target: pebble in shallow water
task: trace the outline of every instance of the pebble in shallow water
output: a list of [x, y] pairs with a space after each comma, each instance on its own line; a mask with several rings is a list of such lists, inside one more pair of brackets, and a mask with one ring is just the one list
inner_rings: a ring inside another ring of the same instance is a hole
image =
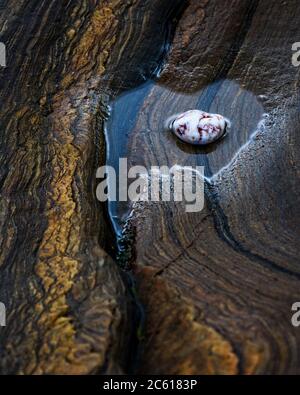
[[174, 115], [166, 121], [166, 127], [171, 130], [178, 138], [187, 143], [199, 145], [205, 145], [213, 142], [224, 136], [230, 126], [229, 120], [218, 114], [212, 114], [198, 110], [191, 110], [183, 113]]

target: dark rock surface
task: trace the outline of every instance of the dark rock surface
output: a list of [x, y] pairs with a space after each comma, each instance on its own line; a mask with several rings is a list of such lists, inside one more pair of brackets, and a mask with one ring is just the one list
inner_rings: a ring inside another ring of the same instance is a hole
[[[134, 207], [129, 222], [133, 273], [146, 318], [136, 372], [147, 373], [215, 374], [300, 373], [300, 330], [291, 325], [291, 304], [300, 300], [299, 239], [298, 221], [299, 215], [299, 68], [292, 66], [292, 44], [299, 40], [300, 6], [298, 0], [192, 0], [188, 1], [146, 0], [92, 0], [68, 1], [0, 0], [0, 39], [7, 47], [7, 69], [0, 68], [0, 175], [1, 197], [0, 224], [0, 300], [7, 306], [7, 327], [0, 327], [0, 370], [2, 374], [122, 373], [130, 371], [132, 343], [136, 327], [127, 277], [107, 253], [114, 250], [114, 237], [105, 206], [96, 201], [96, 168], [106, 162], [104, 129], [113, 149], [108, 160], [115, 164], [120, 155], [128, 157], [129, 164], [205, 166], [206, 175], [210, 180], [205, 187], [205, 207], [200, 213], [186, 213], [183, 204], [150, 203]], [[165, 117], [192, 108], [221, 113], [232, 120], [231, 134], [217, 145], [204, 149], [184, 145], [163, 130]], [[120, 218], [133, 208], [120, 206], [116, 209]]]

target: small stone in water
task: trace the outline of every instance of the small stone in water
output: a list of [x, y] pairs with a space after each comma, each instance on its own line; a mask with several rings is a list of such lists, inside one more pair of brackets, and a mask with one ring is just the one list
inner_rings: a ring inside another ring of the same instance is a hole
[[230, 126], [230, 121], [221, 115], [217, 114], [212, 114], [198, 110], [191, 110], [183, 113], [174, 115], [166, 121], [166, 127], [171, 130], [178, 138], [187, 143], [199, 145], [205, 145], [213, 142], [223, 137]]

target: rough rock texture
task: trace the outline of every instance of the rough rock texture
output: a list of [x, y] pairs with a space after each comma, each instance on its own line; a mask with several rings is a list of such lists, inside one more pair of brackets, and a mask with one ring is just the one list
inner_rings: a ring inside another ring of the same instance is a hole
[[[198, 213], [186, 213], [184, 204], [146, 203], [132, 207], [130, 225], [136, 235], [133, 247], [135, 253], [134, 268], [140, 296], [145, 308], [146, 321], [139, 372], [176, 373], [300, 373], [300, 330], [291, 325], [291, 305], [300, 298], [299, 245], [298, 219], [299, 215], [298, 171], [299, 151], [299, 70], [292, 65], [292, 44], [296, 39], [300, 13], [299, 2], [291, 0], [286, 2], [260, 0], [190, 1], [179, 22], [164, 66], [158, 80], [137, 92], [131, 92], [116, 102], [112, 114], [115, 119], [110, 125], [112, 135], [123, 124], [131, 125], [121, 130], [129, 136], [126, 153], [129, 157], [129, 164], [145, 165], [148, 169], [151, 165], [203, 165], [210, 181], [205, 185], [205, 209]], [[195, 108], [224, 115], [232, 121], [232, 128], [228, 136], [218, 144], [204, 149], [185, 145], [164, 130], [163, 126], [167, 116]], [[122, 116], [122, 124], [116, 112], [126, 104], [135, 105], [135, 112]]]
[[155, 276], [155, 270], [144, 269], [143, 276], [139, 276], [140, 295], [146, 307], [147, 321], [152, 326], [148, 325], [145, 337], [145, 349], [151, 348], [151, 352], [147, 352], [147, 358], [144, 358], [140, 373], [160, 374], [164, 372], [171, 374], [233, 374], [238, 372], [238, 359], [233, 350], [230, 343], [212, 328], [202, 324], [191, 301], [183, 297], [182, 293], [177, 290], [161, 278]]
[[[128, 289], [116, 265], [106, 252], [112, 250], [112, 233], [104, 207], [95, 200], [96, 168], [105, 162], [104, 122], [108, 116], [108, 102], [112, 101], [112, 115], [107, 127], [114, 160], [125, 153], [131, 163], [142, 165], [204, 165], [209, 182], [205, 189], [205, 209], [198, 213], [186, 213], [183, 204], [146, 204], [133, 210], [130, 226], [136, 236], [130, 248], [135, 251], [134, 271], [139, 297], [144, 307], [146, 320], [137, 371], [144, 373], [201, 373], [205, 374], [300, 373], [300, 330], [291, 326], [291, 304], [300, 299], [297, 221], [299, 217], [298, 163], [299, 159], [299, 70], [291, 65], [291, 46], [298, 38], [300, 6], [298, 1], [256, 0], [78, 0], [8, 0], [0, 2], [0, 40], [7, 45], [7, 68], [0, 70], [0, 176], [1, 198], [0, 301], [7, 305], [7, 326], [0, 328], [0, 372], [17, 374], [114, 373], [129, 371], [132, 333], [135, 329]], [[186, 146], [164, 132], [162, 126], [167, 116], [192, 108], [219, 113], [231, 119], [233, 126], [230, 135], [219, 144], [204, 150]], [[137, 86], [140, 90], [127, 93], [122, 102], [113, 103], [119, 94]], [[140, 84], [158, 75], [147, 87]]]
[[[138, 36], [146, 46], [135, 59], [142, 60], [148, 50], [149, 32], [156, 23], [162, 24], [171, 9], [166, 2], [152, 2], [112, 0], [98, 1], [55, 1], [1, 1], [0, 29], [1, 39], [7, 46], [7, 69], [0, 69], [1, 99], [1, 250], [0, 267], [1, 279], [0, 300], [5, 303], [7, 310], [7, 327], [1, 328], [0, 345], [0, 365], [2, 373], [38, 374], [43, 373], [64, 373], [119, 372], [128, 369], [126, 357], [132, 326], [128, 296], [116, 265], [104, 251], [112, 241], [110, 228], [102, 206], [97, 203], [95, 194], [96, 168], [105, 163], [105, 148], [103, 132], [103, 122], [107, 115], [107, 100], [114, 85], [121, 91], [114, 68], [118, 61], [130, 63], [126, 53]], [[153, 57], [160, 57], [162, 53], [160, 47], [153, 49]], [[137, 66], [143, 72], [140, 64], [132, 68], [132, 73], [137, 76]], [[133, 79], [128, 74], [128, 85], [135, 85]]]
[[87, 373], [100, 370], [118, 372], [122, 370], [127, 310], [125, 289], [115, 264], [99, 246], [106, 232], [103, 210], [96, 204], [93, 195], [94, 171], [98, 163], [103, 163], [105, 150], [99, 130], [99, 116], [105, 107], [97, 91], [98, 79], [104, 72], [108, 54], [114, 44], [118, 20], [116, 9], [120, 13], [125, 12], [121, 2], [19, 1], [9, 1], [1, 3], [1, 40], [7, 44], [8, 65], [1, 73], [1, 287], [0, 295], [7, 308], [7, 326], [1, 329], [1, 372], [25, 374], [56, 373]]

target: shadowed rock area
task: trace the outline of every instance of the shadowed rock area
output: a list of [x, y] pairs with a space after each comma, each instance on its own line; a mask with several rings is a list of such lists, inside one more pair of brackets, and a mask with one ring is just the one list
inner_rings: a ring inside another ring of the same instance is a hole
[[[112, 107], [112, 120], [108, 125], [108, 135], [116, 133], [119, 128], [128, 136], [126, 150], [122, 140], [122, 156], [128, 156], [130, 165], [156, 166], [173, 165], [204, 166], [207, 180], [205, 187], [205, 208], [199, 213], [187, 213], [184, 204], [148, 202], [116, 210], [120, 218], [130, 212], [125, 231], [129, 228], [133, 234], [132, 253], [135, 257], [132, 263], [138, 286], [138, 292], [145, 307], [145, 334], [142, 342], [141, 373], [196, 373], [219, 374], [299, 373], [299, 330], [291, 325], [291, 305], [300, 298], [299, 252], [297, 223], [299, 214], [297, 163], [299, 158], [299, 70], [291, 64], [292, 44], [295, 40], [300, 8], [296, 1], [244, 1], [191, 1], [179, 21], [171, 47], [159, 77], [137, 92], [132, 91], [117, 100]], [[227, 137], [211, 147], [204, 148], [185, 145], [163, 129], [167, 116], [194, 108], [225, 115], [232, 121], [232, 127]], [[135, 106], [134, 118], [126, 115], [126, 103]], [[114, 145], [114, 156], [119, 149]]]
[[[0, 68], [0, 176], [1, 198], [0, 221], [0, 299], [7, 309], [7, 326], [0, 328], [0, 373], [5, 374], [91, 374], [104, 373], [189, 374], [221, 374], [300, 373], [300, 330], [291, 326], [291, 305], [300, 300], [299, 241], [298, 219], [299, 215], [299, 69], [292, 66], [292, 44], [299, 40], [300, 5], [298, 1], [254, 0], [92, 0], [68, 1], [0, 0], [0, 41], [6, 43], [7, 68]], [[106, 163], [116, 164], [120, 156], [128, 157], [129, 165], [205, 166], [205, 208], [199, 213], [187, 213], [182, 203], [146, 203], [142, 205], [117, 205], [110, 209], [96, 200], [96, 168]], [[232, 120], [230, 135], [215, 145], [204, 149], [185, 145], [162, 129], [167, 116], [192, 108], [221, 113]], [[125, 266], [132, 267], [130, 275], [119, 268], [114, 258], [123, 253], [109, 215], [112, 211], [119, 220], [120, 233], [126, 241]], [[145, 321], [138, 351], [136, 335], [141, 324], [137, 322], [139, 300], [143, 306]], [[131, 275], [135, 279], [137, 295], [132, 294]]]
[[[103, 122], [107, 115], [107, 101], [113, 85], [118, 85], [118, 74], [113, 71], [119, 62], [126, 62], [132, 73], [124, 81], [124, 87], [136, 85], [150, 66], [143, 60], [147, 51], [154, 63], [159, 61], [163, 54], [166, 21], [179, 3], [174, 2], [171, 8], [167, 2], [115, 1], [10, 1], [1, 1], [0, 32], [7, 49], [7, 68], [0, 70], [1, 98], [1, 256], [0, 262], [1, 280], [0, 298], [7, 308], [7, 326], [1, 329], [0, 345], [1, 355], [1, 373], [37, 374], [94, 373], [98, 372], [115, 373], [128, 371], [128, 350], [131, 346], [131, 332], [135, 331], [131, 314], [132, 303], [117, 266], [105, 251], [113, 239], [104, 208], [97, 202], [95, 194], [96, 168], [105, 163], [105, 148], [103, 132]], [[151, 54], [148, 49], [152, 30], [157, 24], [163, 28], [153, 36], [158, 41]], [[139, 54], [133, 57], [135, 37], [141, 39]], [[125, 54], [132, 53], [134, 64]]]

